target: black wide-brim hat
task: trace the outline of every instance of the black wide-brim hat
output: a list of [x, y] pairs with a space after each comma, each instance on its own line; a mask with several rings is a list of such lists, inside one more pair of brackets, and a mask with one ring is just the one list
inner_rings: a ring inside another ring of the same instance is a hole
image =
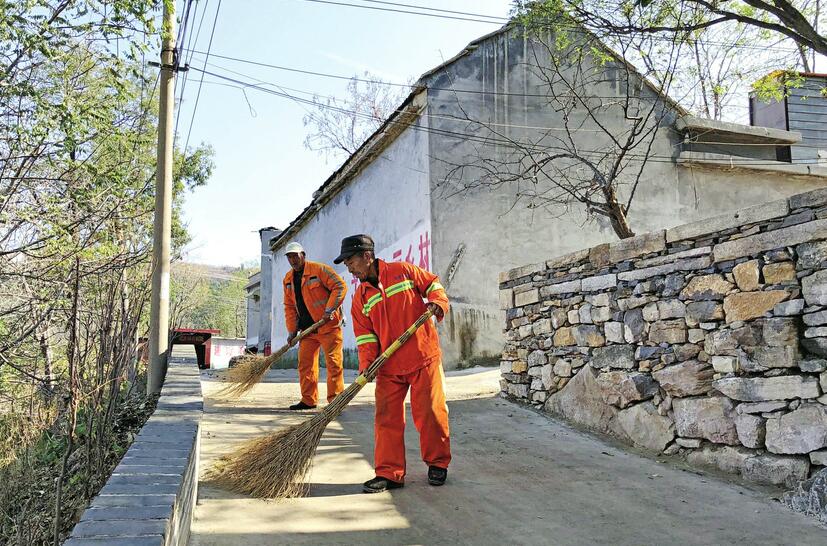
[[342, 239], [340, 255], [334, 260], [334, 264], [340, 264], [346, 259], [354, 254], [364, 251], [374, 251], [374, 241], [369, 235], [363, 234], [359, 234], [346, 237]]

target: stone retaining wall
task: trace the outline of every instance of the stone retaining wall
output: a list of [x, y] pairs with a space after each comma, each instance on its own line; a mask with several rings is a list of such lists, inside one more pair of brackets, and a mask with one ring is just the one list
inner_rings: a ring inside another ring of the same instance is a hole
[[199, 373], [194, 362], [178, 363], [172, 361], [169, 366], [166, 378], [156, 410], [147, 422], [99, 494], [93, 499], [69, 538], [64, 544], [68, 546], [116, 545], [133, 546], [186, 545], [189, 537], [190, 523], [197, 495], [200, 423], [203, 407]]
[[652, 451], [685, 456], [690, 463], [713, 466], [757, 482], [792, 485], [827, 466], [827, 357], [827, 188], [698, 222], [580, 251], [503, 273], [500, 278], [501, 307], [506, 310], [506, 340], [501, 363], [503, 393], [581, 425]]

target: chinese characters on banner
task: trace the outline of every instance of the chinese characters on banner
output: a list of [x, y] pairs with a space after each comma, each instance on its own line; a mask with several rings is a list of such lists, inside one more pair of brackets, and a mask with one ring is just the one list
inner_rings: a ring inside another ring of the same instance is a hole
[[[421, 268], [429, 271], [431, 270], [430, 253], [431, 242], [429, 236], [429, 228], [424, 225], [421, 229], [413, 231], [392, 245], [377, 252], [377, 257], [388, 262], [395, 262], [404, 261], [416, 265]], [[355, 289], [358, 285], [360, 281], [351, 275], [350, 281], [351, 287], [350, 294], [351, 306]]]

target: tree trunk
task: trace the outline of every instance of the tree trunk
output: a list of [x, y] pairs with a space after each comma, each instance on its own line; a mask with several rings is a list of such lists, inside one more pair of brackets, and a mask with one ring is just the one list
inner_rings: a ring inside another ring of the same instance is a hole
[[635, 235], [630, 226], [627, 219], [625, 207], [618, 202], [617, 195], [612, 185], [605, 185], [603, 191], [607, 206], [609, 210], [609, 219], [616, 234], [620, 239], [624, 239], [634, 237]]
[[69, 384], [68, 404], [70, 413], [70, 423], [66, 450], [62, 459], [59, 475], [56, 479], [55, 505], [53, 535], [54, 546], [61, 546], [60, 538], [62, 507], [61, 502], [63, 481], [66, 475], [69, 457], [74, 447], [74, 437], [77, 421], [77, 358], [79, 299], [79, 258], [75, 257], [75, 270], [74, 289], [69, 330], [69, 341], [67, 349]]
[[47, 402], [54, 394], [53, 369], [54, 358], [50, 342], [50, 327], [47, 323], [48, 319], [46, 319], [43, 326], [38, 329], [37, 336], [40, 348], [41, 354], [44, 360], [43, 371], [44, 382], [42, 392]]

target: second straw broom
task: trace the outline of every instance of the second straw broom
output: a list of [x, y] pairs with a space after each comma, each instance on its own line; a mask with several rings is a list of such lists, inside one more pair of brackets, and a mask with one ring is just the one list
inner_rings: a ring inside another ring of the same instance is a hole
[[323, 318], [301, 332], [278, 350], [268, 356], [246, 355], [240, 359], [236, 366], [229, 369], [225, 378], [230, 384], [221, 389], [217, 394], [217, 398], [235, 399], [245, 394], [263, 379], [272, 365], [292, 347], [299, 343], [303, 338], [314, 332], [326, 322]]
[[309, 419], [280, 431], [250, 440], [241, 446], [238, 450], [219, 459], [206, 473], [206, 480], [233, 491], [261, 498], [274, 498], [304, 496], [309, 488], [304, 479], [311, 466], [312, 460], [327, 425], [341, 414], [345, 408], [368, 382], [374, 379], [380, 367], [434, 314], [428, 309], [412, 325], [377, 358], [341, 393], [322, 410]]

